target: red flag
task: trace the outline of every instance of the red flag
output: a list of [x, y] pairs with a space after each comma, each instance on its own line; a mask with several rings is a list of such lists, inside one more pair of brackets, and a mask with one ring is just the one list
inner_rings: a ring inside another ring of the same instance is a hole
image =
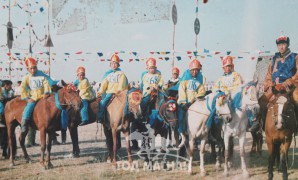
[[78, 52], [74, 53], [76, 54], [82, 54], [84, 52], [80, 51]]
[[190, 60], [192, 57], [192, 56], [188, 56]]
[[220, 54], [220, 52], [215, 52], [215, 55]]
[[193, 52], [191, 51], [187, 51], [187, 54], [191, 54]]
[[134, 59], [129, 59], [129, 62], [132, 62], [133, 60]]

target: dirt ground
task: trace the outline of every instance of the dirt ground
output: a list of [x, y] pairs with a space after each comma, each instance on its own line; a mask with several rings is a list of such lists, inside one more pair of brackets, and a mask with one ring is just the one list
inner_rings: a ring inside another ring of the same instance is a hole
[[[18, 149], [15, 167], [9, 167], [9, 160], [0, 159], [0, 179], [88, 179], [186, 179], [223, 179], [236, 180], [243, 179], [241, 172], [239, 153], [237, 145], [239, 140], [235, 138], [235, 151], [232, 162], [232, 167], [230, 171], [230, 176], [226, 178], [223, 175], [223, 167], [218, 171], [215, 170], [214, 162], [210, 162], [210, 148], [206, 147], [206, 157], [205, 155], [206, 165], [205, 167], [208, 174], [203, 178], [200, 176], [198, 151], [195, 152], [195, 159], [193, 165], [194, 174], [189, 175], [186, 170], [187, 166], [182, 162], [180, 169], [179, 167], [165, 171], [158, 164], [154, 164], [155, 170], [152, 172], [143, 168], [143, 161], [134, 153], [133, 159], [135, 164], [134, 168], [127, 168], [125, 141], [122, 137], [122, 147], [117, 155], [120, 162], [118, 168], [114, 168], [111, 163], [105, 162], [107, 151], [105, 147], [105, 137], [100, 125], [95, 124], [91, 124], [83, 127], [79, 127], [79, 136], [81, 153], [80, 158], [70, 158], [72, 147], [69, 134], [67, 133], [67, 145], [54, 145], [52, 148], [52, 155], [51, 157], [54, 168], [45, 171], [39, 164], [40, 146], [27, 148], [29, 154], [32, 160], [32, 164], [27, 164], [23, 157], [23, 154], [18, 143]], [[246, 149], [246, 159], [248, 170], [250, 174], [250, 179], [257, 179], [255, 180], [267, 179], [267, 145], [263, 143], [263, 150], [262, 155], [255, 155], [251, 156], [249, 153], [252, 141], [251, 135], [247, 132]], [[295, 162], [293, 168], [288, 171], [289, 175], [289, 179], [298, 179], [298, 150], [295, 148]], [[289, 163], [292, 163], [293, 146], [293, 142], [289, 152]], [[276, 170], [274, 173], [274, 179], [282, 179], [280, 174]], [[175, 162], [175, 159], [169, 158], [168, 162]], [[37, 143], [39, 143], [39, 135], [37, 131]], [[16, 133], [18, 137], [19, 132], [19, 128], [17, 128]], [[169, 153], [175, 154], [174, 150]]]

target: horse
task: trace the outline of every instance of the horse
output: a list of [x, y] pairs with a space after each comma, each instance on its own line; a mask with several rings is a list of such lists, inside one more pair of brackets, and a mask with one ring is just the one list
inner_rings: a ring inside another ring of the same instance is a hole
[[248, 83], [240, 88], [239, 90], [234, 93], [231, 93], [232, 105], [231, 103], [232, 115], [232, 121], [230, 122], [224, 121], [223, 126], [225, 149], [225, 156], [224, 173], [225, 177], [229, 175], [228, 169], [230, 168], [230, 153], [232, 150], [230, 145], [230, 141], [234, 139], [230, 138], [232, 137], [238, 136], [239, 140], [240, 155], [241, 161], [241, 165], [242, 173], [245, 178], [250, 177], [246, 167], [244, 145], [246, 137], [246, 132], [248, 121], [248, 119], [255, 120], [258, 113], [260, 109], [257, 99], [257, 93], [256, 88], [253, 83]]
[[[80, 156], [80, 152], [78, 134], [78, 126], [81, 122], [81, 118], [80, 113], [73, 110], [70, 110], [69, 112], [70, 116], [71, 114], [69, 122], [68, 127], [70, 133], [73, 146], [73, 147], [72, 157], [76, 157], [75, 158]], [[130, 89], [127, 95], [128, 107], [128, 114], [125, 121], [130, 120], [128, 121], [133, 121], [134, 117], [136, 120], [140, 115], [141, 117], [140, 100], [142, 95], [141, 94], [139, 90], [140, 89], [133, 88], [131, 89]], [[97, 121], [98, 107], [99, 104], [101, 100], [101, 97], [97, 97], [97, 98], [89, 102], [88, 115], [89, 119], [88, 123], [90, 124], [95, 122]], [[112, 160], [113, 148], [113, 143], [112, 134], [110, 130], [110, 122], [105, 120], [103, 125], [106, 138], [106, 144], [109, 150], [108, 157], [108, 162], [111, 158]], [[120, 133], [117, 140], [117, 144], [120, 144]], [[117, 96], [115, 95], [111, 98], [110, 102]], [[110, 103], [107, 105], [109, 106], [112, 104]], [[106, 115], [110, 115], [108, 114], [106, 113]]]
[[[61, 122], [58, 121], [63, 110], [65, 110], [69, 108], [73, 108], [77, 111], [79, 111], [82, 102], [78, 93], [72, 89], [74, 87], [64, 84], [64, 88], [61, 89], [57, 92], [59, 93], [51, 94], [48, 98], [39, 100], [36, 105], [31, 118], [29, 124], [32, 128], [40, 131], [41, 150], [40, 161], [41, 166], [46, 169], [54, 167], [50, 161], [50, 155], [52, 138], [56, 130], [59, 130], [61, 127]], [[21, 100], [19, 96], [6, 104], [5, 109], [5, 118], [7, 126], [8, 136], [9, 142], [9, 146], [13, 153], [10, 154], [10, 167], [15, 165], [14, 159], [16, 146], [13, 138], [15, 135], [15, 130], [16, 126], [20, 124], [22, 119], [22, 114], [27, 102], [25, 100]], [[24, 144], [26, 135], [26, 133], [21, 133], [19, 137], [19, 141], [22, 149], [27, 163], [31, 162]], [[46, 162], [44, 162], [44, 154], [46, 148], [47, 150]], [[48, 134], [47, 139], [47, 147], [46, 144], [46, 134]]]
[[[109, 152], [108, 158], [113, 160], [113, 166], [116, 166], [117, 145], [121, 140], [117, 140], [117, 135], [121, 130], [125, 137], [127, 153], [128, 153], [128, 161], [132, 164], [132, 159], [131, 154], [129, 136], [129, 131], [131, 119], [131, 114], [136, 119], [142, 118], [142, 115], [140, 106], [142, 95], [140, 90], [136, 89], [133, 91], [128, 93], [128, 89], [113, 95], [107, 107], [106, 116], [106, 122], [104, 126], [104, 132], [106, 137], [106, 141]], [[126, 116], [124, 112], [125, 105], [128, 100], [128, 109], [130, 115]], [[126, 94], [131, 94], [131, 96], [129, 95]], [[119, 135], [118, 138], [119, 139]]]
[[265, 123], [265, 127], [266, 141], [268, 149], [269, 156], [268, 157], [268, 179], [273, 180], [273, 165], [276, 159], [279, 165], [280, 170], [282, 171], [282, 175], [283, 179], [288, 179], [287, 166], [288, 151], [296, 128], [296, 122], [295, 109], [294, 105], [293, 100], [285, 95], [276, 95], [273, 101], [269, 102], [268, 106], [268, 110]]
[[187, 112], [187, 130], [189, 137], [189, 155], [190, 159], [188, 169], [188, 171], [191, 175], [192, 171], [192, 166], [194, 146], [195, 139], [198, 138], [201, 140], [200, 151], [200, 172], [201, 176], [205, 176], [206, 172], [204, 168], [204, 157], [205, 145], [208, 135], [209, 130], [206, 126], [207, 120], [210, 124], [209, 118], [213, 118], [215, 115], [219, 118], [227, 121], [231, 121], [231, 114], [226, 97], [222, 91], [216, 94], [212, 93], [206, 96], [205, 99], [197, 99], [189, 108]]
[[[160, 152], [165, 153], [167, 152], [166, 141], [169, 134], [170, 129], [174, 127], [176, 127], [178, 119], [177, 110], [178, 105], [177, 104], [176, 99], [169, 97], [164, 97], [164, 99], [160, 100], [159, 105], [156, 111], [157, 113], [158, 114], [154, 115], [154, 110], [153, 112], [150, 116], [150, 119], [148, 124], [150, 125], [153, 136], [154, 137], [152, 141], [152, 149], [155, 150], [155, 137], [159, 134], [161, 137], [161, 147]], [[166, 157], [166, 153], [163, 159], [164, 161], [165, 163]]]

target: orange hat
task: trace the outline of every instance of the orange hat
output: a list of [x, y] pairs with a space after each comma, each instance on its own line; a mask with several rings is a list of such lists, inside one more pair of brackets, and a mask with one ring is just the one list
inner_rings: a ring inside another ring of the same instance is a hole
[[178, 74], [179, 76], [180, 71], [178, 67], [173, 67], [172, 72], [173, 73]]
[[193, 59], [189, 64], [189, 68], [190, 70], [195, 69], [201, 69], [201, 64], [199, 60], [197, 59]]
[[77, 75], [80, 73], [85, 73], [85, 68], [83, 66], [79, 66], [76, 71]]
[[117, 54], [113, 54], [111, 57], [110, 61], [113, 62], [111, 61], [115, 62], [120, 63], [120, 59], [118, 55]]
[[232, 65], [233, 69], [234, 68], [233, 59], [231, 56], [226, 56], [222, 59], [223, 67], [230, 65]]
[[146, 64], [147, 67], [156, 67], [156, 59], [151, 57], [147, 59]]
[[27, 68], [32, 67], [38, 66], [37, 65], [37, 63], [35, 59], [31, 57], [27, 57], [25, 60], [25, 63]]

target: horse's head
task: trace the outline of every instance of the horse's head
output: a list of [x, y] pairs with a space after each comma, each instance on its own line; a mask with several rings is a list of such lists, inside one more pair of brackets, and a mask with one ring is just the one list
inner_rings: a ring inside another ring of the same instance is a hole
[[295, 119], [295, 115], [294, 106], [292, 102], [287, 100], [289, 99], [288, 98], [284, 96], [280, 95], [276, 100], [269, 104], [269, 111], [271, 111], [271, 116], [274, 122], [275, 127], [277, 130], [281, 130], [285, 128], [290, 128], [291, 125], [289, 121], [292, 119]]
[[178, 107], [176, 98], [170, 97], [166, 99], [165, 100], [161, 106], [160, 105], [159, 113], [164, 120], [168, 122], [172, 127], [176, 126], [178, 118], [177, 111], [177, 109]]
[[138, 89], [134, 89], [133, 91], [128, 94], [128, 98], [129, 110], [134, 116], [135, 119], [142, 119], [142, 114], [141, 110], [140, 105], [142, 98], [142, 94], [140, 90]]
[[247, 114], [247, 117], [253, 121], [255, 121], [260, 110], [260, 108], [257, 97], [257, 91], [256, 86], [252, 85], [248, 85], [246, 86], [245, 86], [242, 92], [242, 109], [245, 109]]
[[82, 103], [81, 99], [79, 95], [75, 86], [71, 84], [64, 84], [62, 89], [61, 89], [58, 91], [59, 95], [59, 100], [62, 106], [63, 105], [69, 107], [73, 107], [75, 111], [76, 110], [80, 110]]
[[227, 96], [223, 94], [215, 97], [216, 98], [215, 102], [216, 102], [215, 106], [216, 110], [216, 116], [219, 118], [217, 119], [221, 119], [226, 123], [227, 123], [231, 122], [232, 118], [230, 109]]

